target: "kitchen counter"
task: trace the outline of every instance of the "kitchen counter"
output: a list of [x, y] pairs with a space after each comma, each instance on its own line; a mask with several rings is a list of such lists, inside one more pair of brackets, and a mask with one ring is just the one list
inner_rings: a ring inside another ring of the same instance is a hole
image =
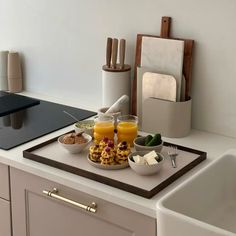
[[[57, 169], [46, 165], [23, 158], [23, 150], [24, 150], [33, 146], [60, 135], [71, 130], [72, 129], [72, 125], [17, 147], [8, 151], [0, 150], [0, 162], [7, 165], [11, 166], [36, 175], [40, 176], [67, 186], [101, 198], [152, 217], [156, 217], [156, 204], [160, 198], [170, 191], [196, 172], [229, 149], [236, 148], [236, 138], [232, 138], [196, 130], [191, 130], [190, 134], [187, 137], [175, 139], [162, 137], [164, 141], [173, 143], [207, 152], [207, 159], [163, 190], [152, 198], [148, 199], [114, 188], [104, 184]], [[95, 111], [101, 106], [98, 104], [93, 104], [93, 107], [85, 101], [80, 100], [80, 104], [78, 106], [77, 101], [71, 101], [67, 100], [66, 102], [56, 98], [51, 98], [47, 96], [43, 95], [26, 92], [23, 93], [23, 95], [65, 104]]]

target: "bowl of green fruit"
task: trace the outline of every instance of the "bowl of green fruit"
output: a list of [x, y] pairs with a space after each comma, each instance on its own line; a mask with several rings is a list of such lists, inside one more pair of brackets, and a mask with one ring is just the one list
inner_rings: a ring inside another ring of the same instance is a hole
[[144, 137], [137, 137], [134, 141], [134, 146], [136, 151], [149, 151], [153, 150], [157, 152], [161, 152], [163, 146], [163, 142], [162, 139], [161, 134], [158, 133], [154, 135], [148, 135]]

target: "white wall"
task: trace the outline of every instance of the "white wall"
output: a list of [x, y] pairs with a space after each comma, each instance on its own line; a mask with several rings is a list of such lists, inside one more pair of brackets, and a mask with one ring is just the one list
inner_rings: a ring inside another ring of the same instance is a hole
[[91, 101], [96, 101], [101, 105], [101, 67], [105, 62], [105, 48], [107, 36], [127, 39], [127, 63], [134, 65], [136, 33], [142, 33], [159, 34], [161, 16], [172, 16], [172, 36], [192, 39], [196, 42], [195, 46], [192, 89], [193, 105], [193, 127], [199, 129], [236, 137], [236, 24], [236, 0], [122, 0], [118, 1], [110, 0], [0, 0], [0, 50], [7, 49], [20, 51], [24, 55], [25, 77], [25, 85], [27, 90], [48, 94], [56, 97], [63, 96], [69, 96], [80, 101], [84, 98]]

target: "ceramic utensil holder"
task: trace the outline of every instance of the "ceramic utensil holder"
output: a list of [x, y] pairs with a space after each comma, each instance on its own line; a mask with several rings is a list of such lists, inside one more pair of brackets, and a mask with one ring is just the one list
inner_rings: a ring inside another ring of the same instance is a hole
[[8, 90], [7, 68], [8, 60], [8, 51], [0, 51], [0, 90]]
[[8, 57], [8, 84], [9, 92], [15, 93], [23, 91], [22, 90], [22, 73], [21, 66], [20, 57], [18, 52], [9, 52]]
[[[102, 101], [103, 107], [109, 107], [114, 104], [114, 102], [118, 99], [123, 95], [128, 95], [126, 96], [130, 97], [130, 70], [131, 72], [130, 66], [126, 66], [124, 70], [107, 70], [103, 68], [102, 73]], [[129, 114], [129, 104], [127, 103], [122, 110], [122, 114]]]
[[190, 98], [189, 100], [181, 102], [173, 102], [159, 99], [155, 98], [148, 98], [143, 102], [142, 131], [146, 132], [155, 133], [161, 133], [165, 137], [174, 138], [178, 138], [182, 137], [187, 136], [191, 129], [191, 111], [192, 99]]

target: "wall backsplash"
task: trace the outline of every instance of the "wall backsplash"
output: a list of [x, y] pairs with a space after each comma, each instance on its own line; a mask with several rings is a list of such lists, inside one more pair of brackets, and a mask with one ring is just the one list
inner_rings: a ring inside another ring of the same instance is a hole
[[101, 68], [105, 61], [106, 36], [122, 38], [127, 39], [126, 63], [133, 65], [134, 61], [136, 37], [137, 33], [159, 34], [161, 17], [166, 15], [172, 17], [172, 36], [195, 39], [193, 69], [192, 96], [193, 100], [192, 123], [193, 128], [221, 134], [236, 137], [236, 65], [236, 30], [235, 26], [236, 16], [236, 0], [230, 0], [223, 1], [217, 0], [180, 0], [176, 1], [168, 0], [123, 0], [119, 1], [105, 0], [20, 0], [0, 0], [0, 50], [15, 50], [21, 52], [24, 57], [24, 83], [27, 90], [51, 95], [56, 97], [68, 96], [75, 99], [87, 99], [102, 104], [102, 75]]

